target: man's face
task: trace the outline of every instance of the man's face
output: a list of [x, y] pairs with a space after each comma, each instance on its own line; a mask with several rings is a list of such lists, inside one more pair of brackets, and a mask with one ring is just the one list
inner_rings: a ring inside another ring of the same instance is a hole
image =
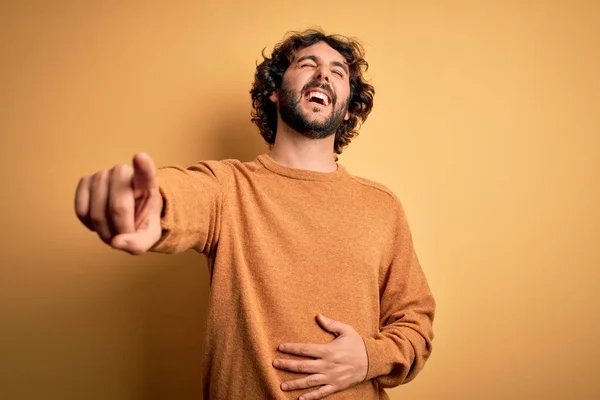
[[282, 87], [276, 92], [271, 95], [271, 100], [277, 103], [281, 119], [294, 130], [308, 137], [317, 139], [327, 137], [334, 133], [342, 122], [349, 118], [348, 105], [350, 91], [348, 67], [343, 56], [324, 42], [320, 42], [314, 45], [300, 50], [296, 53], [293, 61], [283, 75]]

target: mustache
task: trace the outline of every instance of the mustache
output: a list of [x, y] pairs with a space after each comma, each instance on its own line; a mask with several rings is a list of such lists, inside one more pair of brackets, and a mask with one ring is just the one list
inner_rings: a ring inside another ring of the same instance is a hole
[[315, 81], [311, 81], [302, 88], [302, 93], [307, 93], [305, 92], [311, 89], [318, 88], [324, 90], [330, 97], [333, 105], [334, 104], [336, 103], [337, 98], [335, 94], [329, 85]]

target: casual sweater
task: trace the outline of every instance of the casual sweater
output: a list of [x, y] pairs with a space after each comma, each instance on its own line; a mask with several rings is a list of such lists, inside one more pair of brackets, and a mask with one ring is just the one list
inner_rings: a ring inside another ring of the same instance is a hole
[[384, 389], [408, 382], [419, 373], [431, 353], [432, 331], [435, 302], [415, 252], [406, 216], [398, 198], [383, 185], [351, 175], [342, 165], [330, 173], [294, 169], [278, 164], [266, 153], [249, 162], [235, 160], [203, 161], [190, 167], [170, 166], [158, 169], [159, 187], [163, 197], [162, 236], [151, 251], [173, 253], [193, 249], [206, 255], [209, 261], [210, 281], [202, 381], [205, 400], [268, 399], [295, 399], [313, 389], [285, 392], [280, 389], [280, 383], [305, 376], [273, 368], [272, 363], [275, 358], [301, 359], [280, 353], [277, 349], [280, 343], [328, 343], [336, 338], [319, 326], [315, 318], [319, 313], [353, 327], [363, 339], [368, 359], [368, 369], [365, 381], [327, 398], [334, 399], [388, 399]]

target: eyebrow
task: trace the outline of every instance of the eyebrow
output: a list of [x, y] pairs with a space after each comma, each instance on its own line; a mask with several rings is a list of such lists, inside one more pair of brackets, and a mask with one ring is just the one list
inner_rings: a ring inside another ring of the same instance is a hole
[[[301, 57], [296, 60], [297, 64], [305, 60], [309, 59], [315, 62], [316, 63], [318, 63], [319, 59], [317, 56], [313, 55], [306, 55]], [[333, 61], [329, 64], [333, 66], [338, 66], [344, 70], [346, 74], [350, 74], [348, 68], [346, 64], [339, 61]]]

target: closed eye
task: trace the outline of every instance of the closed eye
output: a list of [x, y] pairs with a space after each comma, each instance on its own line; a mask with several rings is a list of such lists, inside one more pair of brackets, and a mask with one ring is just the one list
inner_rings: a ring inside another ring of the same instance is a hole
[[344, 76], [344, 75], [341, 71], [337, 70], [335, 70], [332, 72], [341, 78], [345, 77]]

